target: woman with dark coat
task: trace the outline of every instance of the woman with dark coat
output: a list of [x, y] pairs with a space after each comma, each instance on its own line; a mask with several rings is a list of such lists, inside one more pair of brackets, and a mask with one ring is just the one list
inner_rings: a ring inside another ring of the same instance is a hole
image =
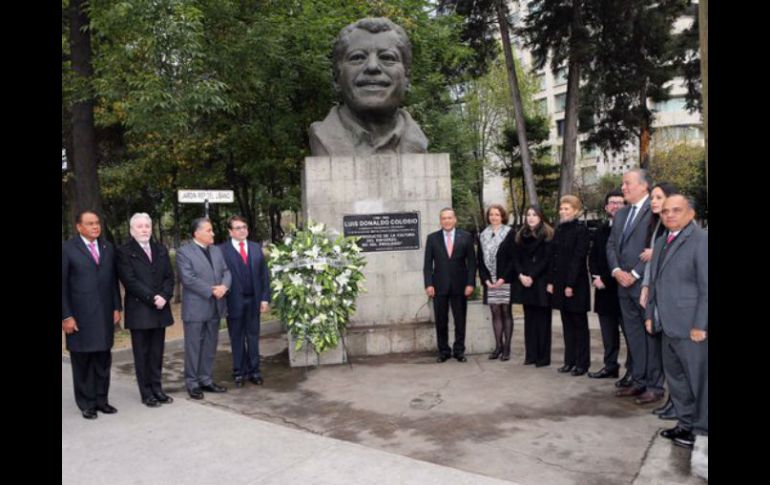
[[537, 368], [550, 365], [551, 353], [551, 337], [552, 313], [546, 288], [549, 265], [549, 249], [554, 231], [546, 221], [542, 211], [537, 205], [531, 205], [527, 208], [525, 223], [517, 233], [515, 238], [514, 261], [517, 278], [514, 282], [513, 302], [522, 304], [524, 311], [525, 355], [524, 365], [534, 364]]
[[489, 356], [490, 360], [499, 358], [503, 361], [510, 360], [511, 343], [513, 328], [513, 319], [511, 309], [511, 282], [514, 277], [514, 238], [515, 232], [507, 224], [508, 218], [506, 210], [500, 204], [493, 204], [487, 209], [486, 218], [489, 225], [479, 234], [478, 254], [478, 266], [484, 294], [484, 304], [489, 305], [491, 313], [496, 343], [495, 351]]
[[583, 208], [578, 196], [566, 195], [560, 199], [560, 222], [556, 229], [551, 247], [551, 269], [547, 290], [552, 296], [552, 308], [560, 309], [565, 343], [565, 364], [557, 370], [562, 373], [570, 372], [574, 376], [585, 375], [590, 365], [590, 336], [588, 326], [587, 313], [590, 309], [590, 290], [587, 263], [589, 241], [588, 230], [585, 224], [576, 219]]

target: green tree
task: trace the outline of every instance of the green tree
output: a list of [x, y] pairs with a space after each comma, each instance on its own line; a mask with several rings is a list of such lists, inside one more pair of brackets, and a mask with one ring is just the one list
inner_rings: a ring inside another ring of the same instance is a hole
[[697, 205], [696, 210], [698, 219], [707, 219], [708, 213], [708, 203], [705, 180], [705, 148], [701, 145], [690, 143], [677, 143], [653, 152], [649, 169], [651, 177], [656, 181], [665, 181], [673, 184], [683, 193], [694, 198]]

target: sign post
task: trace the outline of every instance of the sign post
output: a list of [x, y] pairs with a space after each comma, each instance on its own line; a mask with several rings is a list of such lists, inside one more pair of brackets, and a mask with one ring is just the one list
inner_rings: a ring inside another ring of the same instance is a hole
[[234, 203], [234, 192], [231, 190], [186, 190], [180, 189], [178, 192], [178, 202], [183, 203], [203, 203], [205, 216], [207, 219], [209, 216], [209, 205], [212, 203]]

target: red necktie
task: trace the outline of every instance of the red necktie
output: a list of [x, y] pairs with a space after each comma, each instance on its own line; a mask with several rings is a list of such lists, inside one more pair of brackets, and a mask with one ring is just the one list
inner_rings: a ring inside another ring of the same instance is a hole
[[244, 263], [244, 264], [248, 264], [248, 257], [244, 247], [245, 243], [246, 242], [241, 241], [240, 243], [239, 241], [240, 249], [240, 254]]
[[667, 245], [671, 243], [672, 241], [676, 236], [676, 235], [672, 233], [668, 235], [667, 241]]
[[446, 233], [446, 243], [448, 255], [451, 258], [453, 250], [453, 244], [452, 240], [451, 233]]

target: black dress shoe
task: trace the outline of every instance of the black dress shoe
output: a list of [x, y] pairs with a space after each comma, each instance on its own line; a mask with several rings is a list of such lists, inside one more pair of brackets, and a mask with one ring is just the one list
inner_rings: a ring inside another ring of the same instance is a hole
[[535, 364], [535, 361], [527, 360], [526, 359], [523, 363], [523, 365], [531, 365]]
[[675, 445], [686, 448], [691, 449], [693, 448], [695, 440], [695, 436], [691, 432], [686, 434], [675, 437], [673, 441]]
[[567, 373], [571, 372], [574, 368], [574, 366], [565, 364], [565, 365], [557, 369], [557, 372], [562, 373]]
[[159, 407], [162, 405], [161, 404], [156, 398], [153, 397], [149, 398], [142, 399], [142, 403], [149, 407]]
[[159, 403], [164, 404], [170, 404], [173, 402], [173, 398], [169, 396], [162, 392], [159, 392], [154, 395], [155, 398]]
[[535, 367], [537, 367], [537, 368], [550, 366], [550, 362], [537, 362], [539, 363], [535, 363]]
[[467, 358], [463, 355], [458, 355], [460, 356], [455, 356], [456, 360], [459, 362], [467, 362]]
[[611, 371], [606, 368], [602, 368], [599, 372], [589, 372], [588, 375], [589, 378], [601, 379], [604, 378], [617, 378], [619, 374], [618, 370]]
[[204, 398], [204, 395], [202, 391], [199, 387], [195, 387], [197, 388], [189, 389], [188, 392], [189, 396], [193, 399], [199, 400]]
[[652, 413], [658, 415], [669, 412], [673, 407], [673, 403], [669, 397], [665, 404], [657, 408], [653, 409]]
[[620, 379], [614, 383], [615, 387], [622, 388], [632, 387], [633, 379], [630, 373], [630, 372], [627, 371], [625, 375]]
[[504, 353], [500, 358], [501, 361], [506, 361], [510, 360], [510, 354], [508, 354]]
[[494, 360], [499, 358], [502, 354], [502, 349], [496, 349], [489, 355], [488, 359], [490, 360]]
[[263, 385], [263, 381], [264, 382], [261, 376], [250, 376], [249, 379], [250, 382], [256, 385]]
[[82, 410], [82, 416], [86, 419], [97, 419], [98, 415], [95, 409], [85, 409], [87, 410]]
[[203, 385], [199, 387], [203, 391], [215, 393], [223, 393], [227, 391], [227, 388], [225, 387], [212, 382], [210, 385]]
[[234, 378], [235, 387], [238, 388], [244, 387], [243, 386], [245, 382], [245, 378], [241, 376]]
[[580, 376], [585, 374], [588, 372], [587, 369], [577, 367], [573, 369], [570, 374], [573, 376]]
[[118, 410], [114, 407], [108, 404], [103, 404], [105, 405], [97, 406], [97, 408], [95, 408], [105, 414], [112, 414], [117, 413]]
[[450, 356], [444, 355], [439, 355], [436, 360], [437, 360], [438, 363], [442, 363], [446, 361], [450, 358]]
[[667, 429], [660, 432], [660, 435], [665, 438], [673, 440], [679, 436], [692, 435], [691, 431], [685, 429], [679, 426], [675, 426], [674, 428]]

